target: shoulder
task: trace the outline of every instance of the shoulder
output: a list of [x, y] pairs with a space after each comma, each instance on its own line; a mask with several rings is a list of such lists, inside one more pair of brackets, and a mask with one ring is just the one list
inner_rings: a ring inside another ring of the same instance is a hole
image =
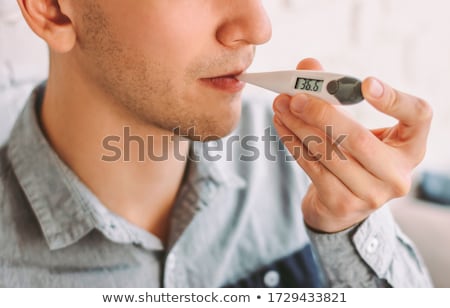
[[[6, 230], [4, 228], [8, 225], [12, 214], [13, 207], [11, 203], [12, 197], [17, 193], [12, 191], [17, 185], [14, 184], [14, 174], [12, 166], [8, 158], [7, 151], [9, 145], [6, 144], [0, 148], [0, 229], [4, 235]], [[2, 235], [0, 233], [0, 244], [4, 240]]]
[[0, 247], [9, 247], [10, 249], [2, 249], [0, 252], [0, 257], [5, 257], [5, 254], [9, 254], [14, 247], [14, 242], [22, 233], [21, 229], [26, 229], [25, 224], [29, 222], [29, 218], [33, 216], [31, 210], [28, 206], [28, 202], [14, 172], [14, 170], [8, 157], [8, 145], [4, 145], [0, 150]]
[[4, 249], [6, 247], [10, 247], [11, 240], [17, 237], [12, 233], [14, 229], [12, 220], [14, 216], [13, 212], [14, 208], [11, 201], [14, 194], [14, 192], [10, 191], [11, 183], [12, 172], [12, 167], [8, 159], [7, 150], [7, 145], [5, 145], [0, 148], [0, 246], [3, 247], [0, 253], [0, 259], [4, 262], [5, 255], [10, 253]]
[[25, 269], [34, 260], [33, 256], [37, 255], [42, 256], [45, 248], [43, 238], [33, 212], [19, 182], [18, 181], [12, 165], [8, 156], [8, 143], [0, 149], [0, 251], [0, 286], [8, 286], [12, 287], [23, 286], [23, 282], [28, 278]]
[[[5, 195], [5, 183], [7, 180], [9, 176], [9, 174], [12, 170], [11, 165], [8, 159], [7, 152], [7, 143], [0, 148], [0, 204], [3, 204], [3, 200]], [[1, 212], [1, 207], [0, 210]]]

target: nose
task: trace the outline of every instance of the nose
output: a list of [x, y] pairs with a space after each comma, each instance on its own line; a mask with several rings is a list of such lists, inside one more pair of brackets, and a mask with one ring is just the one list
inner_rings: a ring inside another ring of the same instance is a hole
[[264, 7], [261, 0], [231, 0], [230, 3], [227, 7], [224, 21], [217, 30], [217, 40], [227, 47], [235, 48], [244, 45], [260, 45], [269, 41], [272, 35], [272, 28], [270, 20]]

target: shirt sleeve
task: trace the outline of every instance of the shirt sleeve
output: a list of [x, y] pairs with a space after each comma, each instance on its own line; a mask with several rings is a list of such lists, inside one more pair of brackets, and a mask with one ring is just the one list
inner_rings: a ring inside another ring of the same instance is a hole
[[385, 206], [356, 227], [334, 234], [323, 234], [315, 232], [307, 227], [307, 231], [324, 273], [329, 287], [432, 287], [432, 283], [427, 270], [419, 254], [413, 244], [397, 225], [394, 220], [388, 206]]

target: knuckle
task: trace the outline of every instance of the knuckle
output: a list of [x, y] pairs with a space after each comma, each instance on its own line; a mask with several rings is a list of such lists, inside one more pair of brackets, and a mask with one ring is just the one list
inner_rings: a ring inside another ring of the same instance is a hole
[[406, 175], [404, 176], [400, 176], [393, 180], [391, 184], [391, 189], [395, 198], [398, 198], [406, 196], [409, 192], [411, 188], [412, 184], [412, 180], [411, 175]]
[[312, 156], [310, 156], [309, 162], [311, 170], [313, 170], [313, 171], [319, 178], [322, 177], [326, 176], [328, 174], [326, 174], [327, 172], [323, 166], [320, 162], [319, 158]]
[[377, 190], [378, 191], [373, 191], [370, 193], [368, 195], [365, 199], [367, 205], [370, 210], [374, 211], [384, 204], [384, 199], [381, 193]]
[[427, 150], [426, 146], [422, 146], [424, 147], [421, 147], [417, 150], [415, 158], [412, 161], [412, 166], [416, 167], [417, 166], [425, 159], [426, 154]]
[[389, 98], [385, 103], [385, 109], [393, 113], [394, 113], [397, 111], [399, 104], [398, 105], [399, 99], [399, 93], [395, 90], [391, 90]]
[[357, 146], [359, 147], [363, 154], [367, 155], [371, 155], [373, 150], [373, 146], [374, 140], [373, 135], [372, 135], [366, 131], [362, 131], [355, 133], [355, 139], [354, 139]]
[[404, 166], [411, 167], [409, 168], [414, 168], [418, 166], [424, 159], [426, 155], [427, 149], [426, 143], [425, 145], [420, 146], [416, 146], [409, 148], [405, 149], [403, 153], [405, 153], [404, 160]]
[[416, 110], [417, 116], [418, 114], [418, 119], [424, 122], [426, 122], [431, 121], [431, 120], [433, 117], [433, 110], [430, 104], [426, 101], [420, 98], [418, 98], [416, 104], [415, 103]]

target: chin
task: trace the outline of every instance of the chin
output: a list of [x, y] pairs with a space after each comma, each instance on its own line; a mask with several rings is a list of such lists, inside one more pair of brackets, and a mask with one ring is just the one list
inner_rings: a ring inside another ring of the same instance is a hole
[[196, 141], [206, 142], [221, 139], [231, 134], [235, 130], [239, 123], [240, 115], [232, 118], [221, 119], [213, 124], [215, 122], [208, 121], [205, 125], [201, 125], [197, 126], [194, 134], [189, 134], [189, 139]]
[[216, 124], [214, 128], [215, 134], [221, 138], [223, 138], [231, 134], [237, 128], [241, 120], [242, 106], [240, 99], [239, 102], [233, 103], [232, 108], [227, 111], [229, 112], [218, 113], [219, 117], [218, 116]]
[[195, 141], [206, 142], [220, 139], [226, 137], [234, 131], [238, 125], [241, 118], [242, 108], [242, 101], [240, 95], [229, 96], [225, 97], [216, 97], [209, 96], [208, 98], [197, 99], [196, 108], [180, 113], [177, 118], [164, 122], [159, 123], [161, 127], [174, 131], [176, 135]]
[[221, 139], [231, 134], [237, 127], [239, 123], [241, 117], [241, 113], [239, 109], [239, 112], [235, 112], [231, 114], [219, 113], [218, 114], [223, 116], [215, 118], [209, 117], [205, 117], [204, 119], [197, 121], [197, 125], [193, 126], [193, 128], [183, 130], [184, 135], [188, 137], [190, 140], [195, 141], [206, 142]]

